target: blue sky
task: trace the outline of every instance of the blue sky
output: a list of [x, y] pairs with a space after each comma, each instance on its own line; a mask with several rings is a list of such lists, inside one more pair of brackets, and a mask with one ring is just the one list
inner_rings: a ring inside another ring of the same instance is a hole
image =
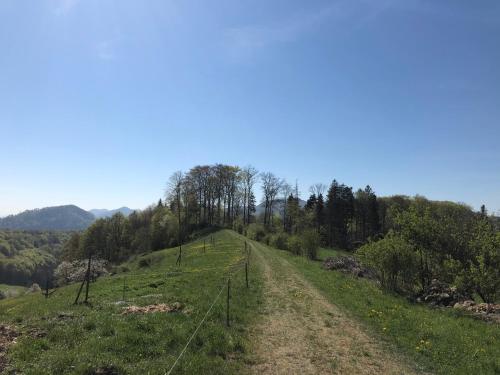
[[304, 197], [310, 184], [317, 182], [328, 183], [334, 178], [356, 188], [370, 184], [379, 195], [421, 194], [433, 199], [463, 201], [477, 208], [483, 203], [492, 211], [500, 210], [500, 1], [379, 0], [309, 1], [282, 0], [220, 1], [2, 0], [0, 8], [0, 216], [30, 208], [72, 203], [85, 208], [143, 207], [161, 197], [169, 175], [176, 170], [186, 170], [195, 165], [219, 162], [240, 165], [252, 164], [262, 171], [272, 171], [293, 183], [297, 178]]

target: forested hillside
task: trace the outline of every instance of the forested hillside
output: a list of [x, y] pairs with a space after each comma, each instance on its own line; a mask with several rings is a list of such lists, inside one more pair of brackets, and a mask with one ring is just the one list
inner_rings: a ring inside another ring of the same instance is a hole
[[66, 205], [64, 206], [48, 207], [40, 209], [28, 210], [16, 215], [11, 215], [4, 218], [0, 218], [0, 228], [18, 230], [43, 231], [66, 230], [81, 230], [87, 228], [95, 219], [94, 215], [74, 205]]
[[48, 274], [50, 276], [57, 263], [57, 259], [62, 251], [63, 245], [69, 237], [69, 233], [59, 232], [31, 232], [0, 230], [0, 283], [23, 285], [29, 285], [34, 282], [39, 283], [45, 283]]
[[117, 209], [107, 210], [109, 209], [92, 209], [88, 211], [93, 214], [96, 218], [110, 217], [118, 213], [120, 213], [126, 216], [130, 215], [134, 210], [131, 209], [127, 207], [121, 207]]

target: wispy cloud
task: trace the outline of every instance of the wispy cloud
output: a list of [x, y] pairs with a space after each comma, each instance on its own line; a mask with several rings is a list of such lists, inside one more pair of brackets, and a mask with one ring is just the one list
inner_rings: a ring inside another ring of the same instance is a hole
[[322, 26], [327, 22], [334, 23], [343, 32], [356, 29], [362, 27], [378, 17], [383, 12], [393, 4], [395, 0], [387, 0], [378, 2], [346, 0], [339, 0], [328, 5], [328, 6], [305, 13], [295, 14], [271, 24], [263, 25], [248, 25], [224, 30], [223, 37], [223, 45], [230, 59], [237, 61], [244, 61], [252, 58], [261, 50], [277, 44], [293, 42]]
[[223, 35], [223, 44], [230, 57], [236, 60], [249, 58], [262, 48], [279, 43], [284, 43], [293, 41], [312, 27], [321, 23], [333, 12], [333, 8], [329, 7], [304, 15], [294, 16], [277, 23], [269, 25], [249, 25], [231, 28], [224, 30]]
[[80, 0], [52, 0], [54, 11], [57, 15], [64, 15], [70, 13], [78, 4]]
[[386, 12], [391, 10], [402, 11], [411, 11], [426, 12], [435, 11], [432, 3], [427, 0], [337, 0], [322, 8], [289, 16], [270, 24], [248, 25], [226, 29], [224, 30], [222, 43], [225, 52], [232, 61], [241, 62], [250, 60], [267, 47], [273, 46], [282, 43], [291, 43], [320, 28], [327, 23], [335, 29], [337, 35], [347, 35], [359, 29], [366, 27], [375, 22]]
[[108, 40], [109, 41], [103, 41], [99, 42], [96, 46], [96, 53], [98, 58], [102, 60], [111, 60], [115, 59], [115, 54], [113, 42]]

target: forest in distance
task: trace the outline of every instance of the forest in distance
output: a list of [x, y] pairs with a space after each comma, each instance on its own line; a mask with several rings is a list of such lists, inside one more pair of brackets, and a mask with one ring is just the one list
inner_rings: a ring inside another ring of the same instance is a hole
[[[484, 205], [478, 213], [465, 204], [442, 201], [432, 201], [420, 196], [412, 197], [401, 195], [389, 197], [378, 197], [370, 186], [356, 190], [335, 180], [329, 186], [319, 183], [311, 187], [306, 203], [302, 206], [299, 201], [299, 188], [291, 185], [271, 172], [259, 172], [253, 167], [241, 167], [218, 164], [194, 167], [186, 173], [176, 172], [170, 177], [165, 197], [144, 210], [134, 212], [127, 218], [120, 214], [96, 221], [82, 233], [75, 232], [63, 247], [62, 258], [66, 260], [82, 259], [92, 255], [113, 263], [118, 263], [136, 255], [182, 244], [204, 228], [215, 227], [231, 228], [251, 238], [292, 253], [315, 259], [319, 247], [337, 248], [351, 252], [366, 266], [374, 270], [383, 287], [408, 296], [415, 295], [429, 287], [433, 279], [451, 286], [470, 298], [477, 297], [486, 302], [498, 301], [500, 289], [500, 235], [498, 218], [488, 214]], [[256, 216], [255, 188], [259, 182], [262, 195], [262, 212]]]

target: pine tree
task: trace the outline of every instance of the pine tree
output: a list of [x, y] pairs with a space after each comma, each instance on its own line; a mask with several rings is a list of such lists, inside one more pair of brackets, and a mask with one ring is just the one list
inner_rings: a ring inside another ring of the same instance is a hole
[[256, 201], [254, 193], [251, 191], [250, 190], [248, 199], [247, 216], [247, 223], [251, 223], [253, 221], [253, 217], [256, 210]]
[[307, 210], [313, 210], [316, 208], [317, 200], [316, 196], [315, 194], [311, 194], [306, 203], [305, 208]]
[[318, 233], [321, 233], [321, 229], [324, 224], [324, 199], [322, 194], [319, 194], [317, 200], [316, 209], [315, 207], [317, 229]]
[[330, 246], [338, 246], [342, 248], [346, 248], [349, 246], [348, 233], [348, 226], [353, 216], [354, 208], [354, 199], [352, 191], [352, 188], [345, 186], [344, 184], [340, 185], [335, 179], [331, 185], [328, 192], [327, 209], [328, 233], [328, 241]]

